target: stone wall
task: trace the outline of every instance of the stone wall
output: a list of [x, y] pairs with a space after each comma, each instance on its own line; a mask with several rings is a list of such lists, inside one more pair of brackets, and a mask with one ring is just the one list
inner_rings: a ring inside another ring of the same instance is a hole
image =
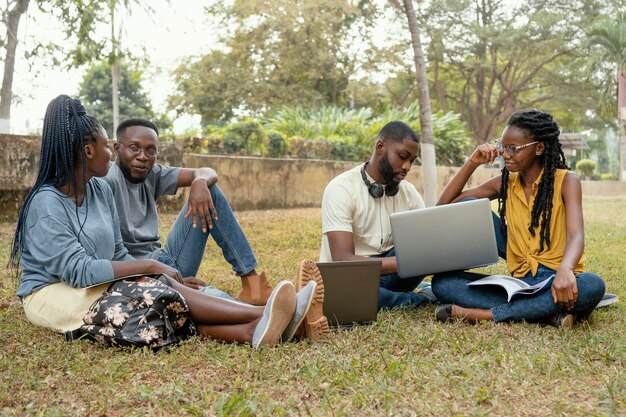
[[[159, 162], [165, 165], [182, 166], [191, 168], [208, 167], [214, 168], [218, 173], [219, 179], [218, 183], [228, 197], [233, 207], [238, 210], [307, 207], [314, 207], [320, 205], [324, 188], [328, 182], [338, 174], [359, 164], [354, 162], [288, 159], [273, 159], [250, 157], [237, 157], [218, 155], [183, 154], [181, 147], [176, 144], [161, 143], [159, 149]], [[40, 138], [27, 136], [0, 135], [0, 221], [13, 221], [16, 217], [17, 211], [30, 187], [35, 181], [39, 156]], [[610, 181], [583, 181], [583, 191], [584, 195], [603, 196], [626, 195], [626, 182]], [[162, 199], [159, 203], [160, 209], [166, 211], [176, 211], [181, 208], [185, 198], [185, 190], [180, 190], [177, 196]], [[457, 168], [445, 167], [438, 167], [438, 194], [456, 172]], [[470, 187], [479, 184], [497, 173], [497, 169], [479, 168], [472, 177]], [[416, 166], [406, 178], [422, 193], [421, 170]]]
[[[237, 157], [212, 155], [183, 154], [184, 166], [192, 168], [210, 167], [216, 170], [219, 176], [218, 183], [229, 199], [234, 208], [239, 210], [305, 207], [320, 206], [324, 188], [329, 181], [339, 174], [360, 164], [359, 162], [326, 161], [318, 160], [276, 159], [249, 157]], [[438, 192], [442, 191], [444, 186], [454, 174], [458, 168], [438, 167]], [[471, 185], [479, 184], [499, 171], [494, 169], [480, 168], [472, 178]], [[407, 180], [414, 184], [422, 193], [421, 170], [417, 167], [410, 171]]]

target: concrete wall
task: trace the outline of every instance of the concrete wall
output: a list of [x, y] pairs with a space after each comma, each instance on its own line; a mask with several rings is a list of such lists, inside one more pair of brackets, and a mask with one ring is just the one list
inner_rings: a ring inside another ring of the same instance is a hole
[[[338, 174], [359, 164], [355, 162], [285, 159], [271, 159], [252, 157], [239, 157], [212, 155], [183, 154], [181, 147], [175, 144], [163, 144], [159, 148], [159, 162], [168, 165], [195, 168], [208, 166], [217, 170], [219, 177], [219, 184], [228, 197], [233, 207], [238, 210], [307, 207], [320, 206], [324, 188], [328, 182]], [[17, 211], [29, 188], [35, 181], [39, 157], [40, 139], [36, 137], [9, 135], [0, 135], [0, 220], [15, 220]], [[610, 181], [583, 181], [583, 191], [584, 195], [601, 196], [626, 195], [626, 182]], [[185, 198], [185, 190], [180, 190], [178, 195], [159, 201], [160, 210], [176, 211], [181, 208]], [[438, 167], [438, 193], [444, 186], [453, 176], [458, 168]], [[497, 169], [479, 168], [471, 179], [470, 186], [479, 184], [497, 173]], [[421, 170], [416, 166], [406, 178], [422, 193]]]
[[[320, 206], [325, 186], [332, 178], [345, 171], [360, 164], [360, 162], [256, 158], [252, 157], [236, 157], [212, 155], [183, 154], [184, 166], [192, 168], [205, 167], [212, 167], [218, 172], [219, 178], [218, 183], [229, 199], [234, 208], [239, 210], [281, 208]], [[458, 168], [438, 167], [438, 193], [444, 186], [455, 173]], [[499, 170], [480, 168], [472, 179], [471, 185], [480, 183], [494, 175]], [[422, 193], [421, 174], [420, 167], [414, 167], [406, 179], [414, 184]]]

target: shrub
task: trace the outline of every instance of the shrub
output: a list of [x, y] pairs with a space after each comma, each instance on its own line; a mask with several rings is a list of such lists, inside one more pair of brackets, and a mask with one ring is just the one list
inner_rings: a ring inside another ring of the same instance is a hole
[[325, 159], [327, 160], [331, 158], [333, 146], [330, 143], [322, 141], [316, 141], [299, 138], [289, 138], [290, 146], [289, 145], [290, 152], [290, 156], [301, 159]]
[[580, 159], [576, 164], [576, 171], [582, 176], [586, 179], [588, 179], [593, 175], [593, 171], [594, 171], [596, 167], [596, 163], [592, 160], [588, 159]]
[[618, 175], [614, 173], [602, 173], [604, 174], [600, 174], [600, 180], [609, 181], [614, 181], [618, 180]]
[[267, 137], [263, 128], [256, 120], [247, 120], [229, 125], [225, 129], [222, 137], [224, 150], [228, 153], [234, 153], [250, 155], [259, 155], [263, 154]]
[[285, 156], [287, 152], [287, 142], [283, 136], [279, 133], [273, 132], [268, 137], [267, 152], [267, 156], [274, 158], [279, 158]]

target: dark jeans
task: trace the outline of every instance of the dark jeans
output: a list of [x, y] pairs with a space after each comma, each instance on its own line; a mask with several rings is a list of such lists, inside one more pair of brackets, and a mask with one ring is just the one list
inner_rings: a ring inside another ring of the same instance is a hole
[[[396, 273], [380, 276], [380, 284], [378, 302], [378, 310], [404, 306], [416, 307], [424, 303], [429, 303], [428, 298], [418, 293], [413, 292], [424, 278], [424, 276], [405, 278], [400, 278]], [[372, 258], [379, 258], [395, 256], [395, 248], [389, 251], [379, 255], [372, 256]]]
[[[533, 321], [554, 315], [562, 311], [560, 307], [554, 303], [550, 287], [530, 296], [522, 296], [507, 303], [506, 291], [497, 286], [471, 287], [466, 284], [487, 275], [463, 271], [435, 274], [432, 281], [432, 290], [441, 302], [457, 304], [463, 307], [472, 308], [491, 309], [494, 321], [498, 322]], [[605, 285], [602, 279], [594, 273], [584, 272], [575, 276], [578, 290], [578, 299], [574, 307], [570, 312], [582, 316], [589, 315], [603, 297], [605, 289]], [[551, 276], [555, 271], [540, 264], [537, 274], [533, 277], [531, 272], [521, 279], [531, 285], [539, 282]]]

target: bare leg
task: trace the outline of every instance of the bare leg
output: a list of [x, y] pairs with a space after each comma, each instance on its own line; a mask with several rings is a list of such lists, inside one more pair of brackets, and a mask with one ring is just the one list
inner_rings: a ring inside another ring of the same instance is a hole
[[452, 317], [461, 319], [471, 323], [475, 323], [481, 321], [489, 321], [493, 320], [491, 309], [465, 308], [461, 307], [457, 305], [452, 305]]
[[176, 282], [172, 282], [172, 288], [179, 292], [186, 300], [189, 306], [191, 318], [197, 326], [206, 325], [235, 324], [248, 324], [257, 320], [261, 317], [264, 307], [251, 306], [227, 300], [209, 295], [185, 286]]
[[253, 334], [259, 320], [255, 320], [254, 322], [242, 324], [220, 325], [198, 325], [197, 328], [198, 332], [201, 336], [220, 341], [230, 343], [236, 342], [237, 343], [251, 343]]

